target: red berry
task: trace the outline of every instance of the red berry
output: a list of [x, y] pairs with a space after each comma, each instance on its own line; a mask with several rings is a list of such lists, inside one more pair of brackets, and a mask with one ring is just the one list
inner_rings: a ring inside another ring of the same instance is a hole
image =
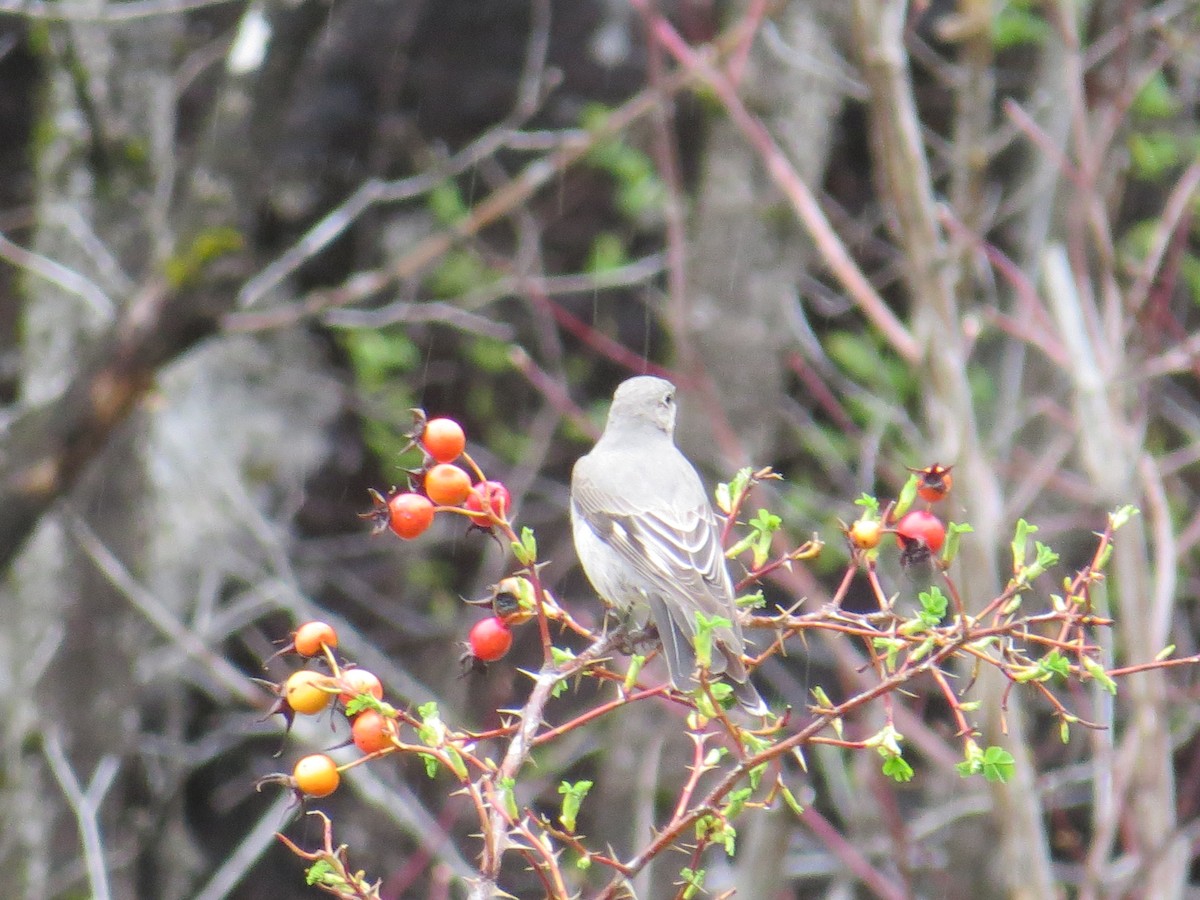
[[393, 721], [375, 710], [368, 709], [356, 716], [351, 727], [353, 742], [364, 754], [373, 753], [392, 745], [391, 737], [394, 732], [394, 726]]
[[436, 418], [427, 422], [421, 437], [421, 442], [429, 456], [439, 463], [451, 463], [461, 455], [465, 448], [465, 434], [461, 426], [454, 420], [447, 418]]
[[906, 550], [912, 542], [919, 542], [935, 553], [940, 550], [944, 542], [946, 530], [944, 525], [933, 513], [926, 510], [915, 510], [908, 513], [899, 520], [894, 527], [899, 545]]
[[484, 481], [473, 486], [465, 504], [466, 509], [478, 514], [471, 516], [473, 523], [479, 527], [490, 528], [495, 520], [505, 520], [511, 505], [510, 491], [499, 481]]
[[399, 493], [387, 500], [388, 518], [388, 527], [401, 538], [407, 540], [414, 539], [426, 530], [433, 521], [435, 510], [433, 503], [429, 498], [415, 493]]
[[433, 466], [426, 474], [424, 484], [426, 495], [436, 504], [444, 506], [460, 506], [469, 496], [471, 489], [470, 477], [463, 469], [451, 464], [444, 463]]
[[469, 634], [470, 653], [476, 658], [484, 662], [493, 662], [503, 657], [510, 649], [513, 639], [511, 630], [503, 620], [497, 617], [490, 617], [475, 624]]

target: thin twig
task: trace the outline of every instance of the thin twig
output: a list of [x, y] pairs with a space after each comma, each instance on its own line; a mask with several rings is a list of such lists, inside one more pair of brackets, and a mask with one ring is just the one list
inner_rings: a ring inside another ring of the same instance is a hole
[[120, 768], [118, 757], [110, 754], [101, 758], [86, 789], [81, 785], [72, 768], [57, 734], [49, 732], [43, 734], [43, 751], [51, 770], [63, 791], [64, 796], [75, 815], [79, 827], [93, 900], [110, 900], [111, 895], [105, 858], [106, 854], [99, 824], [100, 805]]

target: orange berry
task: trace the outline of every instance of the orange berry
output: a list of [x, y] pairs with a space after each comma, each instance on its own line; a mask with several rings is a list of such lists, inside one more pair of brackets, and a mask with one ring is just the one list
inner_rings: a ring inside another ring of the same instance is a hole
[[465, 448], [465, 434], [458, 422], [448, 418], [435, 418], [427, 422], [421, 437], [421, 442], [429, 456], [439, 463], [451, 463], [461, 455]]
[[433, 503], [443, 506], [461, 506], [471, 493], [471, 477], [462, 469], [452, 464], [442, 463], [432, 467], [426, 474], [424, 483], [426, 495]]

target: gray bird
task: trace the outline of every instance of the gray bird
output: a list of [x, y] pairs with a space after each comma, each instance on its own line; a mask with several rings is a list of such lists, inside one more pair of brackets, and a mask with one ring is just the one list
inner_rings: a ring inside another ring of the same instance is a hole
[[742, 658], [744, 642], [716, 519], [699, 475], [673, 443], [676, 417], [675, 388], [669, 381], [644, 375], [626, 380], [615, 391], [604, 432], [591, 452], [580, 458], [572, 471], [571, 512], [574, 541], [581, 564], [600, 597], [624, 619], [644, 615], [647, 607], [660, 636], [673, 685], [686, 689], [694, 682], [696, 611], [725, 618], [734, 624], [715, 630], [710, 672], [726, 674], [742, 707], [753, 715], [768, 715], [768, 709], [749, 680]]

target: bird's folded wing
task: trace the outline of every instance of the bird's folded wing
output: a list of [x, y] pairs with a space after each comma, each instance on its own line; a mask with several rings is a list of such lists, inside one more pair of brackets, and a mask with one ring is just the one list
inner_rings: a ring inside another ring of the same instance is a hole
[[[718, 615], [729, 618], [733, 615], [733, 591], [711, 511], [703, 506], [664, 515], [661, 511], [650, 512], [621, 501], [601, 502], [596, 494], [585, 489], [572, 496], [577, 511], [600, 539], [615, 550], [647, 584], [647, 589], [656, 592], [665, 600], [676, 599], [675, 609], [698, 609], [709, 616]], [[677, 623], [691, 634], [696, 630], [694, 621], [677, 619]]]

